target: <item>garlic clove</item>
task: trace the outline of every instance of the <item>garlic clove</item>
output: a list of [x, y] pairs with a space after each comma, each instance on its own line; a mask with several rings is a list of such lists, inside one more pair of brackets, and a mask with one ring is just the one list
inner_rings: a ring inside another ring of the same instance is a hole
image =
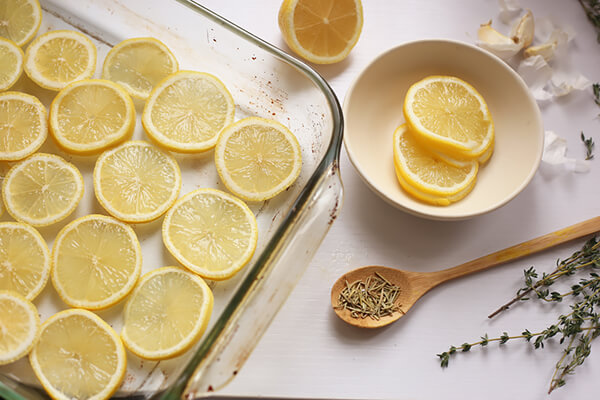
[[478, 33], [478, 39], [483, 42], [490, 44], [514, 44], [515, 42], [509, 37], [502, 34], [493, 28], [491, 26], [491, 20], [485, 24], [481, 24]]
[[554, 55], [556, 47], [556, 43], [552, 42], [548, 42], [540, 45], [528, 47], [524, 52], [524, 57], [527, 58], [537, 56], [542, 56], [547, 63]]
[[507, 36], [502, 34], [491, 27], [491, 21], [481, 25], [478, 31], [478, 40], [477, 45], [489, 51], [504, 60], [508, 60], [519, 52], [523, 48], [522, 44], [516, 43], [514, 40]]
[[567, 32], [557, 29], [551, 33], [550, 38], [544, 43], [536, 46], [529, 47], [524, 51], [524, 55], [526, 58], [538, 55], [543, 57], [546, 62], [552, 59], [556, 52], [561, 49], [566, 45], [569, 40], [569, 35]]
[[535, 30], [533, 14], [529, 9], [521, 18], [518, 22], [514, 24], [511, 30], [510, 36], [515, 42], [520, 44], [524, 47], [528, 47], [532, 44], [534, 37], [534, 30]]

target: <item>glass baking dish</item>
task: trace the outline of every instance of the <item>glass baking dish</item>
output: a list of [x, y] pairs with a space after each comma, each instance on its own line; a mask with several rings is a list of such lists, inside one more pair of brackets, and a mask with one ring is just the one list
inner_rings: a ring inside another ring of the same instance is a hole
[[[236, 103], [236, 120], [251, 115], [275, 119], [287, 126], [296, 134], [302, 147], [303, 165], [299, 178], [286, 192], [268, 201], [248, 204], [258, 219], [259, 241], [256, 253], [250, 263], [231, 280], [220, 282], [209, 282], [215, 296], [215, 304], [209, 327], [197, 345], [185, 354], [174, 359], [158, 362], [144, 361], [128, 353], [128, 372], [116, 397], [161, 398], [200, 398], [219, 390], [236, 375], [276, 313], [296, 284], [340, 210], [343, 190], [339, 172], [339, 158], [343, 129], [342, 112], [334, 93], [322, 77], [305, 64], [229, 22], [192, 0], [41, 0], [43, 19], [39, 34], [56, 29], [75, 29], [89, 36], [98, 48], [97, 78], [105, 55], [112, 46], [127, 38], [151, 36], [160, 39], [173, 51], [182, 69], [205, 71], [216, 75], [226, 84]], [[7, 399], [46, 398], [25, 357], [18, 362], [0, 367], [0, 397]], [[57, 153], [78, 166], [84, 177], [86, 193], [76, 212], [67, 220], [40, 231], [51, 247], [57, 231], [74, 218], [91, 213], [106, 214], [93, 197], [91, 174], [96, 157], [77, 157], [61, 152], [49, 138], [40, 151]], [[182, 195], [200, 187], [212, 187], [224, 190], [213, 164], [213, 152], [202, 155], [175, 155], [183, 175]], [[133, 226], [142, 245], [144, 262], [143, 273], [164, 265], [178, 265], [165, 249], [160, 238], [161, 220]], [[49, 283], [35, 301], [43, 321], [56, 311], [67, 308]], [[37, 87], [24, 76], [13, 89], [36, 94], [47, 107], [55, 94]], [[120, 332], [122, 303], [98, 314]], [[146, 139], [139, 118], [143, 105], [140, 101], [136, 106], [138, 118], [134, 139]], [[0, 220], [10, 219], [6, 213]]]

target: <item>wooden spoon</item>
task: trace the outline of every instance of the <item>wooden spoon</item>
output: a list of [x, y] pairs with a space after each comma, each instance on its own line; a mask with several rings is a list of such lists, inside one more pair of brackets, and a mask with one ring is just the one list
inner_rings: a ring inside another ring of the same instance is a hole
[[[424, 272], [408, 271], [380, 266], [369, 266], [356, 269], [341, 276], [334, 284], [331, 291], [331, 302], [335, 312], [341, 319], [352, 325], [363, 328], [375, 328], [387, 325], [402, 317], [424, 294], [441, 283], [490, 268], [552, 247], [566, 242], [575, 239], [600, 231], [600, 217], [596, 217], [571, 226], [496, 252], [454, 267], [434, 272]], [[345, 287], [346, 282], [351, 283], [359, 280], [363, 280], [377, 272], [391, 283], [400, 286], [401, 290], [397, 302], [402, 312], [395, 312], [391, 315], [376, 320], [369, 317], [363, 318], [352, 317], [350, 310], [337, 308], [340, 291]]]

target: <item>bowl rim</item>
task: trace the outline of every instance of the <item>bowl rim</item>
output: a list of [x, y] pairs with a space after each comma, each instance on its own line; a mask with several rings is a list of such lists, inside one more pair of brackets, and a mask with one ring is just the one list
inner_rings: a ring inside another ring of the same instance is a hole
[[[344, 147], [350, 161], [363, 181], [372, 191], [389, 204], [412, 215], [433, 220], [448, 221], [464, 220], [491, 212], [505, 205], [512, 200], [531, 182], [539, 167], [542, 158], [544, 141], [544, 127], [541, 112], [535, 99], [521, 76], [507, 63], [492, 53], [473, 44], [453, 39], [433, 38], [408, 41], [387, 49], [380, 53], [363, 67], [354, 79], [345, 94], [342, 108], [344, 113], [344, 129], [345, 133], [343, 137]], [[539, 150], [536, 155], [531, 168], [525, 179], [511, 192], [500, 201], [495, 201], [491, 205], [473, 212], [463, 212], [452, 215], [441, 215], [413, 209], [392, 199], [368, 177], [357, 158], [356, 152], [350, 143], [351, 130], [348, 125], [349, 121], [348, 117], [350, 100], [357, 86], [371, 68], [383, 58], [406, 47], [422, 45], [431, 43], [438, 43], [444, 45], [450, 45], [461, 46], [486, 56], [501, 66], [517, 83], [523, 90], [529, 103], [533, 106], [535, 119], [539, 127], [538, 138]]]

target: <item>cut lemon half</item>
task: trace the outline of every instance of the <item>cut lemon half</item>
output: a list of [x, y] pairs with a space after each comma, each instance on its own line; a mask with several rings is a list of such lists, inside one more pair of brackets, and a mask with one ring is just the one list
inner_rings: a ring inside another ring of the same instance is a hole
[[223, 280], [229, 278], [239, 271], [251, 258], [255, 251], [258, 235], [258, 230], [255, 216], [244, 202], [224, 192], [213, 189], [199, 189], [189, 193], [177, 201], [173, 207], [168, 211], [163, 222], [162, 232], [164, 244], [172, 255], [187, 268], [205, 278], [215, 280]]
[[403, 124], [394, 131], [393, 144], [394, 163], [397, 171], [401, 176], [401, 180], [421, 192], [427, 193], [436, 197], [449, 197], [465, 191], [475, 179], [478, 171], [478, 161], [471, 161], [463, 167], [454, 166], [441, 160], [421, 146], [414, 138], [408, 130], [407, 124]]
[[47, 115], [46, 109], [43, 105], [36, 97], [19, 92], [8, 91], [0, 94], [0, 160], [20, 160], [36, 152], [46, 139], [48, 134]]
[[42, 324], [39, 339], [30, 354], [30, 362], [35, 374], [51, 398], [59, 400], [85, 399], [102, 400], [107, 399], [117, 390], [125, 375], [127, 358], [124, 347], [118, 335], [110, 326], [94, 313], [81, 309], [68, 309], [55, 314]]
[[146, 142], [142, 141], [129, 141], [114, 149], [106, 151], [98, 158], [94, 170], [93, 178], [96, 197], [102, 206], [113, 216], [123, 221], [135, 223], [151, 221], [161, 216], [171, 207], [178, 197], [181, 186], [181, 174], [177, 163], [174, 158]]
[[346, 58], [359, 39], [363, 23], [363, 13], [361, 0], [284, 0], [280, 8], [278, 20], [280, 29], [286, 43], [295, 53], [309, 61], [320, 64], [328, 64], [338, 62]]
[[121, 334], [122, 339], [126, 347], [133, 353], [142, 358], [156, 360], [171, 358], [181, 354], [191, 347], [202, 335], [206, 329], [210, 318], [213, 306], [213, 296], [210, 289], [203, 279], [196, 275], [177, 267], [163, 267], [150, 272], [144, 275], [128, 299], [124, 311], [124, 324]]
[[78, 32], [69, 30], [52, 30], [36, 38], [26, 49], [24, 70], [31, 80], [40, 86], [46, 89], [57, 91], [76, 81], [91, 78], [95, 71], [96, 65], [96, 47], [86, 36]]
[[11, 168], [3, 183], [2, 195], [8, 213], [16, 219], [34, 226], [47, 226], [62, 220], [72, 213], [80, 202], [84, 192], [84, 183], [80, 172], [74, 165], [55, 155], [42, 153], [36, 153]]
[[85, 155], [99, 152], [124, 141], [132, 135], [135, 125], [135, 108], [132, 100], [125, 90], [116, 83], [106, 80], [91, 79], [76, 82], [71, 84], [60, 91], [53, 101], [50, 108], [50, 131], [54, 138], [61, 147], [68, 152]]
[[3, 222], [0, 226], [0, 290], [6, 290], [15, 292], [29, 300], [33, 300], [46, 285], [50, 272], [50, 252], [45, 241], [38, 231], [29, 225], [21, 223]]
[[21, 47], [28, 43], [36, 34], [40, 26], [42, 18], [42, 11], [38, 0], [3, 0], [0, 10], [0, 36], [11, 40]]
[[408, 90], [405, 98], [403, 110], [408, 124], [416, 138], [430, 147], [455, 158], [477, 159], [492, 145], [494, 138], [494, 126], [492, 118], [485, 101], [473, 86], [456, 77], [446, 76], [430, 76], [412, 85]]
[[289, 187], [299, 175], [302, 165], [301, 149], [297, 139], [291, 131], [281, 124], [275, 121], [256, 117], [251, 117], [239, 121], [225, 128], [219, 138], [215, 151], [215, 161], [218, 173], [226, 187], [234, 194], [246, 200], [255, 201], [262, 201], [273, 197]]
[[142, 122], [147, 134], [161, 146], [176, 152], [192, 153], [205, 151], [214, 147], [220, 132], [223, 128], [233, 122], [235, 109], [233, 98], [223, 83], [215, 76], [205, 73], [190, 71], [180, 71], [162, 80], [153, 90], [147, 100], [143, 111]]
[[155, 38], [135, 38], [125, 40], [113, 47], [107, 55], [103, 64], [102, 77], [120, 84], [133, 97], [146, 100], [154, 86], [160, 81], [178, 70], [178, 62], [167, 46]]
[[21, 48], [11, 41], [0, 37], [0, 91], [4, 91], [10, 88], [17, 82], [21, 75], [23, 70], [23, 64], [24, 54]]
[[26, 355], [32, 349], [38, 338], [40, 326], [40, 321], [36, 307], [28, 300], [15, 292], [0, 290], [0, 365], [4, 365], [15, 361]]
[[102, 309], [112, 306], [122, 299], [132, 290], [140, 275], [142, 263], [141, 247], [133, 229], [128, 225], [107, 216], [99, 215], [87, 215], [71, 222], [60, 231], [55, 240], [52, 252], [52, 282], [56, 290], [65, 303], [73, 307], [91, 309]]

